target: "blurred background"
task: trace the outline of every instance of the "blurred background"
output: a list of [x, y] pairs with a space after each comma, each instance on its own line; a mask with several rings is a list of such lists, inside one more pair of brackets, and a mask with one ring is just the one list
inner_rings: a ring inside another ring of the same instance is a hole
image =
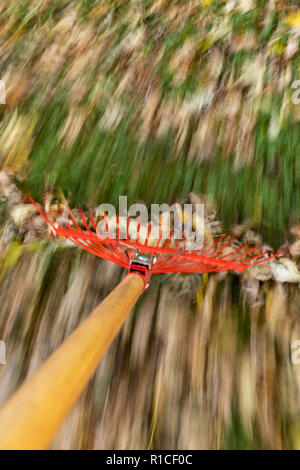
[[293, 283], [281, 283], [268, 266], [239, 276], [233, 274], [156, 276], [132, 313], [53, 443], [53, 449], [300, 449], [300, 366], [291, 362], [291, 343], [300, 338], [299, 306], [300, 208], [300, 106], [298, 102], [300, 11], [297, 1], [265, 0], [127, 0], [2, 0], [0, 7], [0, 78], [5, 84], [5, 104], [0, 104], [0, 301], [0, 339], [6, 341], [7, 365], [0, 365], [0, 403], [4, 401], [120, 281], [123, 270], [61, 241], [50, 242], [46, 226], [28, 201], [28, 193], [41, 202], [67, 201], [70, 207], [94, 208], [103, 203], [118, 204], [119, 195], [128, 195], [128, 205], [138, 201], [143, 203], [206, 202], [208, 228], [212, 237], [227, 230], [243, 241], [262, 244], [270, 249], [287, 248], [288, 270], [293, 274]]

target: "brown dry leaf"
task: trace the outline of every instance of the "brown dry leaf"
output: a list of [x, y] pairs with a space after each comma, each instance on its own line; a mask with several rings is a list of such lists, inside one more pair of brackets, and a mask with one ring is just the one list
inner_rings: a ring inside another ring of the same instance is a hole
[[268, 291], [266, 301], [266, 319], [272, 331], [276, 329], [276, 325], [280, 325], [282, 320], [285, 315], [286, 309], [287, 295], [287, 291], [281, 283], [277, 283], [273, 288]]
[[256, 375], [253, 363], [249, 354], [245, 351], [241, 359], [240, 365], [238, 369], [239, 377], [238, 381], [239, 385], [239, 408], [241, 415], [242, 421], [245, 428], [250, 435], [252, 434], [252, 427], [254, 423], [254, 418], [256, 409], [255, 398]]
[[56, 41], [47, 47], [41, 56], [37, 64], [36, 68], [45, 75], [50, 74], [55, 70], [57, 71], [64, 63], [66, 61], [68, 53], [68, 47], [66, 43], [60, 44]]
[[180, 50], [181, 51], [176, 51], [172, 57], [171, 57], [169, 65], [170, 71], [174, 73], [174, 77], [173, 79], [175, 83], [179, 84], [186, 79], [190, 66], [194, 58], [196, 52], [195, 43], [187, 39]]
[[104, 113], [99, 122], [99, 126], [103, 129], [108, 130], [115, 130], [118, 125], [123, 117], [125, 112], [125, 108], [122, 108], [121, 103], [118, 101], [111, 101], [107, 106]]
[[253, 276], [249, 276], [249, 273], [246, 272], [242, 275], [241, 280], [241, 290], [245, 297], [248, 303], [251, 307], [258, 306], [260, 303], [260, 284], [258, 279], [257, 279]]
[[208, 61], [205, 73], [204, 82], [204, 84], [213, 89], [217, 86], [217, 82], [222, 70], [222, 68], [224, 61], [224, 51], [220, 50], [219, 48], [215, 47], [211, 52], [208, 58]]
[[88, 115], [86, 110], [79, 110], [73, 107], [70, 111], [64, 125], [59, 134], [59, 139], [65, 141], [66, 146], [70, 146], [74, 143], [80, 132], [86, 120]]
[[23, 70], [19, 73], [17, 73], [11, 69], [10, 73], [7, 73], [1, 77], [5, 81], [6, 85], [6, 104], [13, 107], [17, 106], [24, 100], [28, 91], [30, 91], [31, 81], [29, 75], [29, 73], [25, 71], [27, 70]]
[[246, 220], [243, 224], [237, 225], [235, 225], [232, 229], [232, 234], [239, 238], [240, 237], [247, 231], [251, 229], [253, 225], [253, 221], [251, 220]]
[[296, 226], [295, 226], [290, 229], [290, 233], [296, 237], [298, 239], [300, 239], [300, 226], [298, 225]]
[[296, 257], [300, 256], [300, 240], [297, 240], [289, 246], [289, 250], [292, 257]]
[[240, 167], [246, 164], [249, 165], [252, 165], [255, 153], [255, 134], [254, 132], [256, 124], [256, 114], [253, 110], [251, 106], [243, 105], [242, 112], [239, 124], [239, 130], [237, 133], [237, 139], [235, 151], [235, 166]]
[[264, 78], [266, 71], [266, 60], [262, 53], [258, 53], [255, 59], [249, 59], [244, 63], [238, 83], [242, 84], [250, 87], [250, 96], [254, 98], [258, 98], [262, 95], [264, 84]]
[[242, 94], [242, 90], [237, 88], [229, 91], [225, 97], [223, 101], [223, 112], [226, 117], [234, 117], [239, 113], [242, 108], [242, 101], [243, 99]]
[[21, 203], [23, 199], [23, 195], [21, 191], [17, 187], [13, 181], [14, 176], [14, 172], [10, 168], [6, 168], [0, 172], [0, 196], [6, 200], [7, 208], [9, 212], [16, 206]]
[[23, 220], [20, 225], [19, 232], [19, 238], [23, 239], [23, 243], [29, 243], [33, 241], [38, 240], [49, 237], [49, 227], [47, 223], [44, 218], [39, 215], [33, 215], [33, 216]]
[[241, 11], [242, 13], [246, 13], [252, 9], [254, 9], [256, 6], [256, 1], [254, 0], [237, 0], [237, 10]]
[[189, 152], [189, 158], [194, 157], [197, 162], [201, 162], [209, 158], [213, 153], [215, 147], [216, 141], [216, 128], [215, 124], [214, 119], [215, 114], [213, 109], [211, 109], [201, 117], [199, 121], [198, 126], [192, 138], [190, 147]]
[[150, 10], [149, 11], [149, 15], [156, 13], [163, 9], [168, 5], [168, 1], [166, 0], [155, 0]]
[[146, 100], [142, 113], [141, 117], [142, 121], [141, 132], [141, 139], [146, 140], [150, 134], [152, 130], [152, 124], [159, 106], [161, 98], [159, 90], [153, 90], [149, 95]]
[[189, 110], [185, 108], [187, 107], [182, 106], [184, 107], [178, 107], [177, 110], [175, 120], [173, 121], [173, 125], [177, 131], [176, 134], [175, 143], [175, 147], [177, 154], [182, 149], [188, 133], [190, 121], [190, 114]]
[[72, 29], [73, 26], [77, 19], [78, 15], [75, 7], [73, 6], [70, 8], [66, 9], [66, 12], [57, 24], [54, 26], [53, 31], [54, 32], [56, 36], [60, 37], [60, 35], [64, 41], [64, 39], [65, 35], [69, 33]]
[[159, 107], [157, 111], [157, 117], [158, 125], [156, 133], [158, 137], [166, 135], [168, 131], [172, 125], [172, 121], [174, 118], [175, 111], [175, 107], [174, 104], [168, 101], [164, 100]]
[[298, 38], [294, 36], [293, 36], [289, 38], [288, 41], [285, 51], [284, 55], [286, 60], [288, 60], [292, 58], [297, 52], [298, 51], [299, 43]]
[[254, 49], [257, 47], [257, 43], [254, 34], [246, 33], [238, 35], [237, 35], [232, 38], [230, 42], [230, 48], [234, 53], [244, 50], [249, 51]]
[[256, 279], [261, 281], [265, 281], [269, 280], [273, 277], [271, 268], [268, 262], [265, 262], [258, 265], [249, 268], [248, 271], [251, 276]]

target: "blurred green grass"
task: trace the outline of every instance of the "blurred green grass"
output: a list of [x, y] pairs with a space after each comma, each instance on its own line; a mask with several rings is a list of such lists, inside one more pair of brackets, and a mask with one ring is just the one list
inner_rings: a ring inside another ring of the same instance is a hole
[[90, 117], [78, 138], [70, 148], [66, 149], [57, 141], [57, 129], [61, 126], [66, 113], [60, 103], [54, 103], [43, 111], [39, 123], [40, 129], [30, 154], [30, 169], [26, 183], [26, 189], [38, 199], [46, 185], [51, 185], [62, 189], [67, 194], [71, 194], [71, 206], [83, 206], [87, 203], [97, 205], [103, 202], [117, 204], [119, 195], [127, 195], [129, 205], [139, 199], [147, 204], [180, 201], [185, 199], [190, 191], [212, 195], [217, 204], [219, 216], [229, 230], [231, 224], [241, 223], [247, 219], [253, 220], [268, 242], [277, 245], [283, 242], [288, 227], [299, 221], [300, 205], [299, 195], [300, 173], [300, 142], [299, 138], [300, 124], [289, 121], [272, 143], [267, 137], [269, 121], [269, 117], [261, 113], [256, 126], [255, 155], [255, 164], [235, 170], [233, 158], [224, 157], [220, 147], [209, 161], [199, 165], [186, 160], [184, 149], [173, 159], [172, 134], [165, 138], [153, 140], [144, 144], [139, 143], [135, 138], [135, 133], [128, 129], [126, 118], [113, 132], [105, 132], [97, 126], [97, 115]]

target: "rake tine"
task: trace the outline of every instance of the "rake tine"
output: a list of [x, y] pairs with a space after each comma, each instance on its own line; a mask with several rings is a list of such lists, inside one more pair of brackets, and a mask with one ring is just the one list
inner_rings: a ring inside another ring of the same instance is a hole
[[88, 226], [87, 222], [85, 218], [82, 210], [80, 208], [80, 212], [79, 210], [81, 218], [87, 231], [91, 234], [91, 231], [89, 227]]
[[202, 253], [202, 255], [204, 255], [210, 251], [212, 249], [221, 241], [228, 235], [226, 234], [224, 234], [220, 237]]
[[141, 220], [139, 217], [139, 220], [137, 228], [137, 236], [135, 242], [136, 240], [136, 244], [137, 243], [140, 237], [139, 238], [141, 224]]

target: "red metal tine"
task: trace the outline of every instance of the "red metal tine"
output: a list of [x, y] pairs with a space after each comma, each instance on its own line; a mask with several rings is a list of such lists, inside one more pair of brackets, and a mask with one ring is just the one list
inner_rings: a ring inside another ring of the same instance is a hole
[[251, 266], [266, 262], [282, 253], [275, 254], [271, 256], [267, 253], [261, 252], [259, 246], [250, 247], [246, 243], [224, 255], [224, 249], [229, 247], [235, 236], [228, 237], [224, 233], [217, 240], [208, 246], [204, 243], [195, 250], [186, 249], [184, 235], [173, 244], [173, 230], [168, 239], [163, 240], [163, 233], [160, 226], [158, 238], [153, 245], [148, 243], [151, 232], [151, 224], [149, 224], [145, 241], [140, 240], [141, 219], [138, 222], [135, 240], [131, 240], [129, 234], [130, 219], [126, 218], [126, 239], [120, 239], [120, 218], [116, 215], [116, 238], [111, 236], [106, 215], [104, 213], [104, 220], [106, 225], [107, 237], [100, 236], [97, 230], [97, 226], [92, 214], [88, 214], [91, 225], [90, 227], [81, 209], [79, 213], [85, 229], [80, 228], [73, 215], [69, 214], [74, 227], [69, 224], [61, 227], [51, 221], [31, 197], [32, 202], [40, 214], [52, 228], [56, 235], [65, 237], [85, 250], [97, 256], [108, 260], [128, 269], [137, 256], [143, 256], [149, 259], [149, 273], [169, 273], [173, 272], [196, 273], [227, 271], [243, 271]]

